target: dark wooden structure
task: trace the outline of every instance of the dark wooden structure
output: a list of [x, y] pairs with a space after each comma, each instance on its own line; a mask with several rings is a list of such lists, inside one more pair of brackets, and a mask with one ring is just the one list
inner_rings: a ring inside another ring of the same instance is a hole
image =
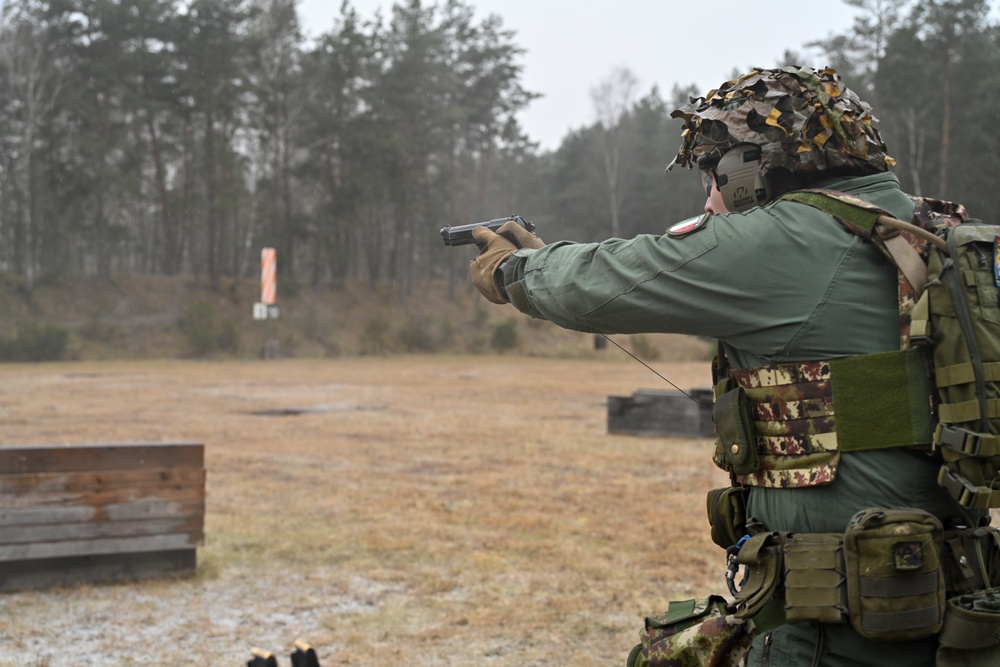
[[30, 589], [61, 584], [143, 578], [181, 573], [196, 568], [196, 548], [204, 542], [205, 481], [203, 444], [190, 443], [145, 443], [96, 445], [0, 447], [0, 590]]
[[687, 392], [660, 390], [639, 390], [631, 396], [608, 396], [608, 433], [648, 436], [678, 436], [715, 438], [712, 416], [712, 392], [710, 388], [697, 388]]

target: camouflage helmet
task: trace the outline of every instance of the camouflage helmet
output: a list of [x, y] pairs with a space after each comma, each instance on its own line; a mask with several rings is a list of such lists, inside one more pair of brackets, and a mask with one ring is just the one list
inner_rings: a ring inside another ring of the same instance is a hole
[[669, 169], [678, 164], [690, 168], [705, 158], [716, 160], [729, 149], [741, 143], [752, 143], [762, 147], [761, 172], [783, 167], [791, 172], [812, 173], [842, 167], [881, 172], [894, 164], [878, 131], [878, 121], [872, 113], [871, 107], [846, 86], [835, 70], [828, 68], [820, 70], [791, 66], [778, 69], [755, 69], [672, 112], [671, 117], [684, 119], [682, 143]]

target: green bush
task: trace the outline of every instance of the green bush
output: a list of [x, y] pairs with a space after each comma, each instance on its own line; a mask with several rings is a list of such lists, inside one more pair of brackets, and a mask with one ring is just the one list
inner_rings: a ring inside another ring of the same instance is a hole
[[359, 353], [362, 355], [381, 355], [388, 352], [388, 346], [386, 338], [390, 326], [384, 320], [378, 319], [371, 319], [367, 321], [359, 339]]
[[452, 349], [456, 339], [456, 332], [454, 324], [447, 317], [439, 323], [438, 330], [437, 344], [436, 346], [438, 350], [447, 349]]
[[520, 343], [520, 336], [517, 327], [517, 322], [513, 319], [508, 319], [494, 327], [490, 343], [492, 348], [499, 352], [509, 351], [517, 348]]
[[206, 356], [215, 353], [237, 354], [240, 348], [240, 334], [238, 326], [231, 318], [221, 318], [211, 304], [204, 302], [194, 302], [184, 310], [179, 321], [179, 327], [186, 340], [188, 353], [193, 356]]
[[110, 341], [122, 338], [122, 333], [118, 324], [105, 322], [98, 316], [92, 316], [77, 329], [78, 335], [82, 338], [89, 341], [106, 343]]
[[408, 352], [434, 352], [438, 347], [436, 339], [426, 317], [411, 317], [405, 321], [396, 336], [397, 342], [402, 350]]
[[34, 362], [63, 360], [66, 356], [69, 331], [63, 328], [44, 324], [31, 324], [20, 329], [13, 338], [0, 339], [0, 360], [18, 362]]

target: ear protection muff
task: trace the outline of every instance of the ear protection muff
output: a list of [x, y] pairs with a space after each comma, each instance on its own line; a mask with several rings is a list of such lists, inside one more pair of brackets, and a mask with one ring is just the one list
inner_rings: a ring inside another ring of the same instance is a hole
[[716, 185], [726, 207], [730, 212], [740, 212], [768, 203], [771, 198], [771, 189], [768, 180], [760, 171], [762, 151], [759, 146], [752, 144], [739, 144], [722, 155], [716, 167]]

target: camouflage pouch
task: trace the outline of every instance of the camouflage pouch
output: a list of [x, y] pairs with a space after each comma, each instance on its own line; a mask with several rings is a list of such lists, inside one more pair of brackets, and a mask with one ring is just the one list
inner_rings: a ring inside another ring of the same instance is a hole
[[844, 535], [844, 557], [846, 570], [849, 617], [852, 626], [861, 636], [878, 641], [910, 641], [934, 635], [941, 630], [945, 603], [945, 588], [941, 556], [943, 529], [939, 520], [925, 511], [913, 508], [891, 509], [874, 508], [858, 512], [852, 519]]
[[726, 601], [723, 597], [713, 595], [706, 599], [671, 602], [667, 612], [645, 619], [645, 627], [640, 636], [641, 641], [628, 656], [627, 667], [736, 667], [742, 663], [754, 637], [753, 623], [738, 619], [727, 613]]

